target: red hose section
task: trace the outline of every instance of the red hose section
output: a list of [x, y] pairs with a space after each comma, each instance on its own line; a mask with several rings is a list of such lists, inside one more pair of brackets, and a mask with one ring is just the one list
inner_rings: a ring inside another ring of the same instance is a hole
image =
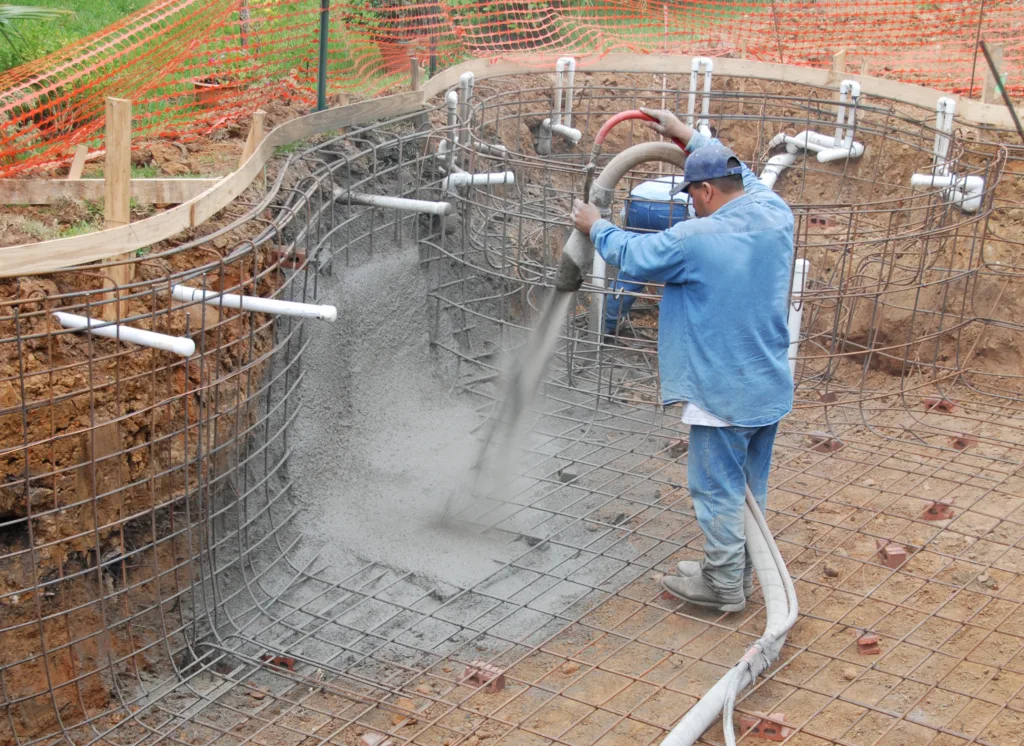
[[[651, 122], [657, 121], [655, 118], [639, 110], [627, 110], [614, 115], [607, 120], [598, 131], [594, 141], [595, 146], [601, 146], [608, 134], [615, 126], [624, 121], [628, 120], [639, 119]], [[670, 138], [677, 146], [684, 150], [686, 145], [676, 138]]]

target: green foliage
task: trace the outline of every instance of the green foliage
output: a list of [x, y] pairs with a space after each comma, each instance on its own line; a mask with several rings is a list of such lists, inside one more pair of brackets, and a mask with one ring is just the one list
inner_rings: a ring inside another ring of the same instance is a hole
[[24, 38], [18, 29], [18, 22], [45, 21], [56, 20], [65, 15], [71, 15], [72, 11], [64, 9], [58, 9], [35, 6], [26, 6], [6, 4], [0, 4], [0, 34], [12, 49], [16, 49], [16, 40], [24, 42]]
[[[0, 43], [0, 70], [16, 66], [57, 50], [81, 38], [92, 34], [146, 6], [152, 0], [30, 0], [36, 12], [50, 13], [44, 21], [42, 16], [32, 17], [17, 13], [7, 24], [0, 20], [0, 28], [10, 36], [14, 44]], [[24, 7], [0, 4], [0, 18], [9, 13], [4, 9]]]

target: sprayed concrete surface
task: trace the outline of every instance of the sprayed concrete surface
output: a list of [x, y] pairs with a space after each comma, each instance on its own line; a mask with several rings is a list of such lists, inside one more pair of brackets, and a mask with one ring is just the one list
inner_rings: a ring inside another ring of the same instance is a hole
[[412, 571], [467, 588], [498, 569], [508, 537], [500, 533], [483, 534], [454, 521], [440, 522], [440, 516], [452, 492], [465, 489], [477, 442], [471, 431], [479, 421], [471, 402], [450, 393], [451, 378], [441, 375], [429, 344], [426, 284], [416, 248], [395, 249], [377, 244], [373, 256], [347, 267], [337, 265], [321, 302], [338, 305], [338, 322], [317, 328], [304, 355], [305, 378], [301, 394], [303, 413], [296, 421], [292, 471], [302, 509], [301, 518], [305, 551], [320, 551], [324, 562], [340, 562], [354, 555], [401, 570]]

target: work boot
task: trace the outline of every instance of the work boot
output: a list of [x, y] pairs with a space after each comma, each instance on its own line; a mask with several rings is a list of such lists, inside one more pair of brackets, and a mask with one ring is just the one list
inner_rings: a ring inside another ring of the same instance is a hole
[[[685, 560], [677, 563], [677, 570], [680, 575], [684, 577], [702, 573], [702, 564], [698, 561]], [[743, 592], [746, 599], [750, 598], [753, 592], [753, 568], [747, 567], [744, 572], [743, 581]]]
[[662, 586], [673, 595], [681, 599], [699, 606], [713, 608], [726, 613], [731, 613], [743, 611], [745, 607], [745, 600], [739, 590], [728, 596], [720, 594], [708, 586], [703, 577], [703, 572], [694, 575], [684, 576], [675, 576], [667, 575], [662, 578]]

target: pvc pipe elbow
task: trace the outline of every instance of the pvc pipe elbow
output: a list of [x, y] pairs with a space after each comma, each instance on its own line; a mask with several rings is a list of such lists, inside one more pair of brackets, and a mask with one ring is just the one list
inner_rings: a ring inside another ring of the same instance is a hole
[[964, 176], [920, 174], [911, 175], [911, 185], [920, 187], [951, 188], [969, 193], [982, 191], [984, 187], [984, 178], [972, 175]]
[[458, 93], [453, 90], [447, 93], [446, 98], [446, 104], [449, 109], [453, 109], [457, 108], [459, 100], [458, 97]]
[[699, 72], [702, 65], [705, 67], [706, 72], [713, 72], [713, 61], [710, 57], [693, 57], [691, 61], [691, 72]]
[[549, 127], [552, 132], [560, 134], [574, 144], [578, 143], [582, 137], [582, 132], [579, 130], [563, 124], [550, 124]]
[[848, 158], [858, 158], [862, 156], [864, 151], [864, 144], [857, 142], [853, 142], [848, 145], [822, 150], [818, 152], [816, 157], [819, 163], [827, 163]]

